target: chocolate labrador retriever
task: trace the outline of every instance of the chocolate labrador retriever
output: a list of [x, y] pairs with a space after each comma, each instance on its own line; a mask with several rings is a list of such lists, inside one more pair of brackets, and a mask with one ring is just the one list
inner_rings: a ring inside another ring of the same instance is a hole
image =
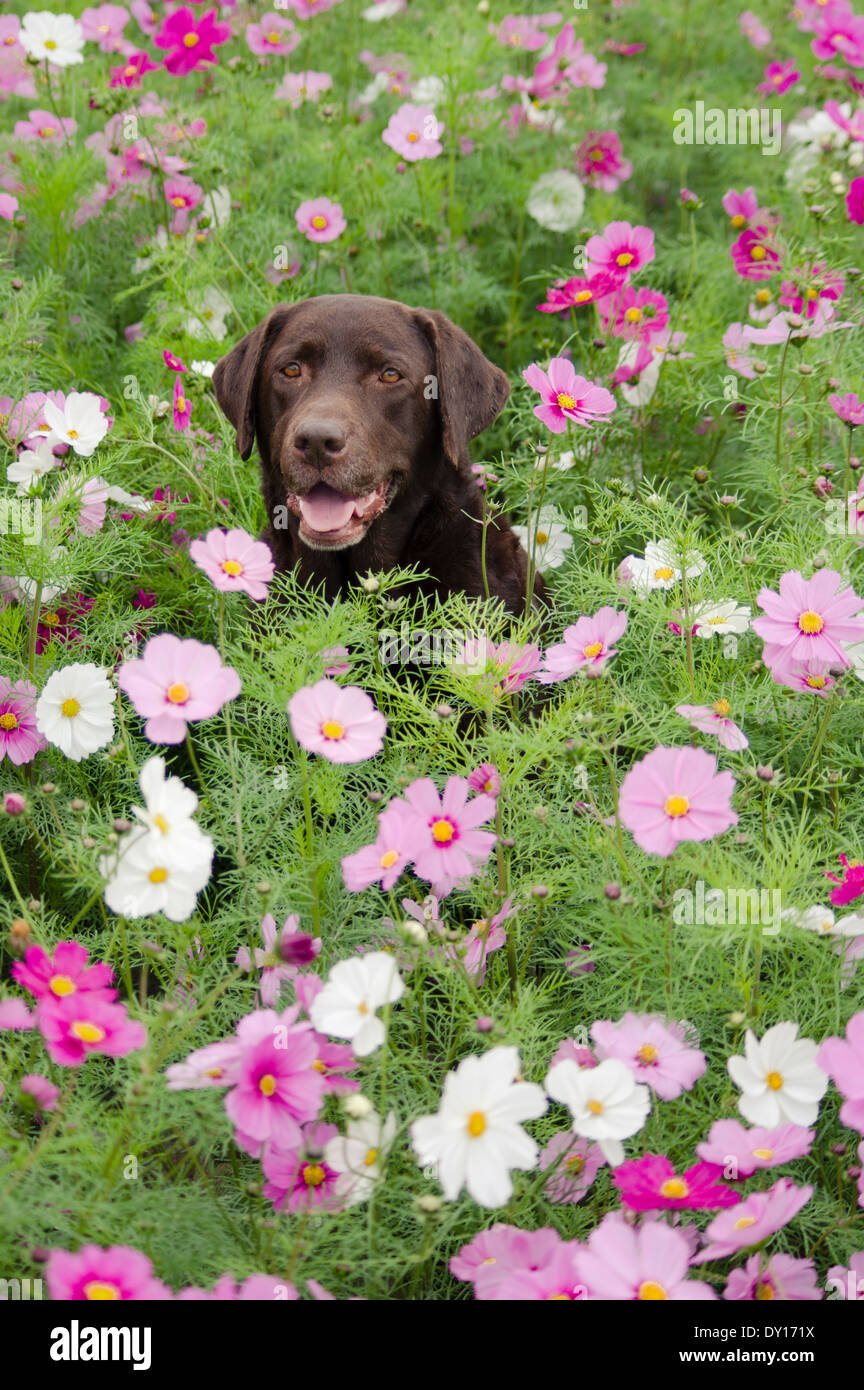
[[[497, 417], [509, 394], [509, 380], [446, 315], [371, 296], [328, 295], [276, 308], [217, 363], [213, 378], [218, 403], [235, 428], [238, 451], [247, 460], [257, 437], [269, 525], [265, 534], [279, 571], [297, 566], [301, 579], [324, 585], [325, 596], [333, 598], [360, 575], [415, 565], [433, 577], [415, 586], [426, 593], [484, 595], [482, 495], [469, 466], [468, 443]], [[489, 592], [516, 614], [524, 609], [528, 561], [505, 516], [497, 515], [486, 529], [485, 566]], [[542, 598], [542, 579], [535, 577], [534, 593]]]

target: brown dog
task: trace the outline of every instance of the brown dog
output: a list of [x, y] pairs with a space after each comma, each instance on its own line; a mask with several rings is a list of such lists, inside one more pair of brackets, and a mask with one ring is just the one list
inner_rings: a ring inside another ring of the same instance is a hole
[[[333, 598], [360, 575], [415, 565], [433, 578], [416, 586], [426, 593], [483, 595], [482, 546], [482, 495], [469, 468], [468, 443], [496, 418], [510, 394], [507, 376], [489, 361], [471, 339], [440, 312], [411, 308], [395, 301], [356, 295], [328, 295], [279, 307], [217, 363], [213, 378], [217, 401], [235, 429], [238, 451], [247, 460], [257, 437], [269, 526], [265, 534], [279, 571], [297, 566], [301, 578], [324, 586], [325, 595]], [[506, 518], [498, 515], [486, 531], [485, 566], [489, 592], [515, 613], [524, 609], [528, 562]], [[534, 592], [542, 597], [542, 579], [535, 577]]]

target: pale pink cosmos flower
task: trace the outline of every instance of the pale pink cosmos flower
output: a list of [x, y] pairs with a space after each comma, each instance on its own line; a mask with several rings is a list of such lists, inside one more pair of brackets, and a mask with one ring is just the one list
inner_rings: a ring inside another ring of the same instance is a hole
[[725, 1175], [734, 1179], [749, 1177], [753, 1172], [782, 1165], [809, 1153], [815, 1136], [815, 1131], [793, 1123], [788, 1123], [774, 1128], [758, 1127], [747, 1128], [738, 1119], [725, 1119], [714, 1122], [706, 1140], [696, 1145], [696, 1152], [704, 1161], [723, 1168]]
[[540, 1171], [553, 1170], [547, 1178], [544, 1191], [548, 1200], [554, 1203], [579, 1203], [593, 1183], [599, 1168], [607, 1162], [600, 1146], [568, 1130], [554, 1135], [541, 1152], [538, 1165]]
[[844, 396], [833, 392], [829, 397], [829, 404], [841, 420], [851, 427], [856, 427], [864, 424], [864, 403], [857, 394], [848, 391]]
[[534, 415], [554, 433], [563, 433], [569, 421], [589, 429], [596, 420], [614, 411], [616, 407], [615, 399], [607, 389], [596, 385], [577, 373], [570, 360], [563, 357], [553, 357], [546, 372], [535, 362], [522, 371], [526, 383], [541, 394], [541, 403], [534, 407]]
[[505, 1268], [499, 1265], [490, 1266], [475, 1280], [475, 1298], [479, 1301], [572, 1301], [586, 1297], [578, 1270], [579, 1242], [573, 1240], [558, 1242], [549, 1259], [539, 1266]]
[[496, 645], [482, 634], [464, 640], [461, 648], [454, 654], [451, 664], [473, 677], [482, 678], [492, 689], [492, 693], [496, 698], [517, 693], [531, 679], [537, 674], [541, 666], [541, 656], [539, 648], [532, 643], [521, 646], [506, 642]]
[[711, 1222], [704, 1233], [707, 1245], [693, 1260], [693, 1264], [701, 1264], [716, 1259], [734, 1255], [737, 1251], [755, 1246], [787, 1225], [809, 1200], [813, 1192], [812, 1186], [797, 1187], [786, 1179], [780, 1179], [767, 1191], [752, 1192], [733, 1208], [722, 1213]]
[[285, 15], [270, 11], [261, 16], [260, 20], [246, 25], [245, 38], [250, 51], [257, 56], [265, 56], [270, 55], [285, 56], [291, 53], [299, 44], [300, 36], [293, 21]]
[[[859, 1251], [850, 1256], [848, 1266], [832, 1266], [828, 1271], [828, 1287], [837, 1287], [838, 1280], [843, 1292], [840, 1296], [851, 1301], [864, 1301], [864, 1251]], [[862, 1144], [858, 1151], [859, 1162], [861, 1157]], [[864, 1176], [859, 1177], [859, 1191]], [[864, 1204], [859, 1201], [859, 1205]]]
[[655, 258], [654, 233], [648, 227], [640, 225], [634, 226], [624, 221], [613, 221], [608, 224], [602, 234], [590, 237], [585, 246], [588, 262], [587, 275], [601, 272], [611, 275], [619, 286]]
[[495, 816], [495, 798], [482, 793], [471, 798], [467, 780], [452, 775], [447, 781], [442, 795], [430, 778], [418, 778], [405, 789], [404, 798], [414, 815], [410, 831], [412, 838], [412, 853], [415, 871], [419, 877], [430, 883], [437, 896], [446, 896], [452, 888], [464, 882], [487, 860], [495, 841], [495, 835], [477, 828]]
[[864, 602], [850, 586], [843, 587], [843, 576], [833, 569], [821, 569], [809, 581], [798, 571], [788, 571], [780, 577], [779, 594], [763, 586], [758, 596], [758, 603], [767, 616], [753, 619], [752, 628], [766, 643], [762, 656], [766, 664], [788, 666], [792, 663], [825, 662], [832, 666], [846, 667], [851, 664], [843, 644], [860, 642], [864, 636], [864, 620], [861, 616]]
[[840, 1110], [840, 1122], [864, 1135], [864, 1011], [859, 1011], [848, 1022], [845, 1038], [829, 1037], [822, 1044], [816, 1056], [816, 1063], [833, 1081], [838, 1090], [845, 1098]]
[[97, 43], [101, 51], [108, 53], [123, 52], [128, 45], [123, 36], [123, 31], [130, 19], [130, 13], [124, 6], [108, 3], [89, 8], [82, 12], [80, 19], [81, 27], [85, 40]]
[[781, 654], [769, 663], [769, 669], [774, 682], [791, 689], [823, 698], [829, 698], [832, 690], [838, 682], [830, 673], [830, 665], [826, 662], [810, 660], [801, 662], [785, 663]]
[[730, 751], [741, 751], [749, 747], [749, 741], [741, 729], [729, 717], [730, 706], [728, 700], [718, 699], [712, 706], [683, 704], [676, 706], [676, 712], [688, 721], [693, 728], [716, 737], [722, 746]]
[[310, 70], [286, 74], [274, 93], [274, 99], [285, 101], [294, 109], [299, 108], [304, 101], [316, 102], [321, 94], [333, 87], [333, 79], [328, 73]]
[[818, 1275], [812, 1260], [793, 1257], [782, 1253], [773, 1254], [766, 1264], [760, 1253], [751, 1256], [742, 1268], [731, 1270], [723, 1295], [724, 1300], [760, 1301], [767, 1299], [782, 1301], [822, 1300], [825, 1294], [818, 1282]]
[[562, 643], [553, 645], [546, 650], [543, 669], [537, 678], [541, 684], [550, 684], [568, 678], [581, 669], [588, 668], [594, 672], [602, 671], [610, 659], [617, 654], [614, 644], [627, 628], [627, 616], [625, 611], [603, 606], [592, 616], [581, 616], [574, 625], [565, 629]]
[[771, 33], [751, 11], [747, 10], [741, 13], [739, 17], [739, 25], [741, 32], [750, 42], [755, 49], [760, 50], [768, 45], [771, 41]]
[[271, 1008], [277, 1001], [284, 984], [294, 979], [302, 965], [311, 963], [321, 951], [321, 939], [310, 937], [300, 929], [300, 920], [298, 914], [290, 914], [278, 933], [274, 916], [268, 912], [261, 921], [261, 933], [265, 948], [255, 948], [254, 968], [248, 951], [245, 946], [238, 949], [234, 961], [248, 972], [255, 968], [260, 971], [259, 993], [262, 1004]]
[[[60, 506], [70, 497], [77, 505], [74, 521], [75, 526], [81, 534], [89, 536], [97, 534], [104, 525], [109, 497], [109, 487], [101, 477], [83, 478], [81, 474], [67, 473], [54, 494], [53, 502], [54, 506]], [[60, 516], [53, 516], [49, 522], [49, 526], [59, 524]]]
[[597, 1020], [590, 1029], [598, 1062], [613, 1058], [625, 1063], [638, 1082], [646, 1084], [663, 1100], [675, 1099], [692, 1087], [707, 1068], [707, 1059], [688, 1037], [682, 1025], [658, 1015], [638, 1015], [628, 1010], [617, 1023], [606, 1020]]
[[553, 1228], [543, 1228], [533, 1231], [524, 1230], [504, 1223], [497, 1222], [487, 1230], [482, 1230], [450, 1260], [449, 1269], [455, 1278], [474, 1283], [492, 1273], [493, 1268], [515, 1270], [538, 1270], [550, 1265], [562, 1243], [559, 1234]]
[[367, 694], [356, 686], [341, 686], [329, 679], [322, 679], [313, 685], [301, 688], [288, 701], [288, 711], [293, 735], [304, 749], [337, 763], [352, 763], [364, 761], [381, 751], [387, 723]]
[[736, 780], [729, 771], [718, 772], [717, 759], [702, 749], [659, 746], [632, 767], [622, 782], [619, 795], [619, 814], [621, 822], [632, 834], [637, 844], [646, 852], [668, 857], [682, 841], [712, 839], [737, 823], [738, 817], [730, 803]]
[[192, 540], [189, 549], [190, 557], [195, 565], [204, 572], [218, 590], [230, 592], [242, 591], [255, 601], [266, 599], [268, 585], [274, 574], [274, 564], [270, 548], [266, 543], [255, 539], [239, 527], [226, 530], [215, 528], [209, 531], [204, 540]]
[[227, 1087], [231, 1082], [234, 1068], [242, 1053], [241, 1045], [235, 1037], [208, 1045], [189, 1054], [183, 1062], [172, 1064], [164, 1070], [168, 1090], [207, 1089]]
[[72, 136], [77, 129], [77, 122], [70, 118], [58, 118], [49, 111], [38, 109], [29, 111], [27, 120], [19, 120], [14, 125], [14, 138], [26, 142], [37, 142], [57, 144]]
[[504, 946], [507, 940], [507, 934], [501, 924], [514, 914], [511, 895], [504, 903], [497, 913], [490, 918], [483, 918], [475, 921], [465, 938], [460, 943], [448, 943], [444, 949], [445, 956], [461, 964], [469, 975], [480, 986], [485, 980], [488, 955]]
[[54, 1249], [46, 1264], [46, 1280], [51, 1301], [95, 1301], [99, 1300], [164, 1301], [172, 1298], [171, 1289], [154, 1277], [152, 1262], [142, 1253], [128, 1246], [101, 1247], [94, 1245], [84, 1245], [76, 1252]]
[[376, 841], [342, 858], [341, 865], [345, 884], [350, 892], [359, 892], [378, 881], [385, 892], [393, 887], [411, 860], [412, 847], [410, 830], [413, 818], [403, 802], [395, 799], [379, 817]]
[[187, 733], [187, 723], [213, 716], [240, 693], [241, 681], [236, 671], [224, 665], [216, 648], [193, 639], [184, 639], [165, 633], [152, 638], [146, 644], [140, 656], [124, 663], [118, 671], [117, 685], [130, 699], [137, 713], [146, 719], [145, 735], [151, 742], [173, 744], [182, 742]]
[[345, 230], [347, 224], [344, 218], [341, 206], [324, 197], [303, 202], [295, 213], [295, 219], [299, 230], [312, 242], [321, 243], [333, 241]]
[[23, 1094], [31, 1097], [41, 1112], [50, 1112], [56, 1109], [61, 1090], [42, 1075], [37, 1073], [28, 1073], [21, 1078], [20, 1089]]
[[717, 1299], [709, 1284], [686, 1278], [691, 1263], [690, 1242], [684, 1233], [660, 1221], [648, 1221], [639, 1228], [632, 1227], [619, 1211], [608, 1214], [588, 1237], [587, 1244], [577, 1255], [576, 1264], [580, 1282], [587, 1290], [587, 1298], [608, 1301], [684, 1301]]
[[423, 159], [434, 158], [442, 153], [441, 137], [445, 129], [431, 107], [404, 103], [391, 118], [382, 134], [382, 140], [404, 159], [412, 163]]

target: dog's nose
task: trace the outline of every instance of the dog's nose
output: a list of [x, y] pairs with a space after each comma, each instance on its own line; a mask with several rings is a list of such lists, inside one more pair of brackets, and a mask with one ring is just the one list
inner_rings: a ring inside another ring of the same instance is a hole
[[337, 460], [344, 452], [347, 443], [345, 431], [336, 421], [325, 419], [309, 419], [299, 425], [295, 431], [293, 441], [295, 450], [304, 456], [306, 462], [320, 469]]

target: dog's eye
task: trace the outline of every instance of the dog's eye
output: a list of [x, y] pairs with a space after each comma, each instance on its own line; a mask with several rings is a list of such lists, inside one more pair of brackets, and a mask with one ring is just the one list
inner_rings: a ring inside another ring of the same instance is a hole
[[387, 383], [394, 383], [402, 379], [401, 373], [396, 369], [392, 367], [385, 367], [380, 374], [380, 379]]
[[289, 363], [282, 369], [283, 375], [289, 378], [298, 378], [301, 374], [301, 367], [299, 363], [295, 361]]

